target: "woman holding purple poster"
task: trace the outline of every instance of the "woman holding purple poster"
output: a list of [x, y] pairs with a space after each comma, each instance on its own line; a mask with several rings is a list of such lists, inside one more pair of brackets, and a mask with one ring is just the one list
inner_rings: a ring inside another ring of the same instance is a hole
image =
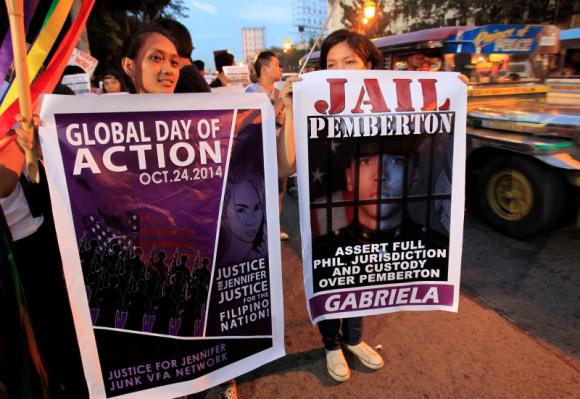
[[[123, 69], [133, 83], [136, 94], [153, 93], [173, 93], [175, 89], [180, 73], [176, 42], [172, 37], [171, 33], [157, 23], [131, 35], [125, 44], [124, 57], [122, 61]], [[232, 189], [230, 193], [231, 201], [231, 224], [232, 231], [230, 245], [241, 244], [248, 247], [248, 256], [266, 246], [265, 241], [265, 225], [262, 207], [264, 202], [259, 195], [261, 191], [251, 184], [252, 179], [247, 176], [243, 176], [238, 185], [233, 185], [239, 189]], [[231, 397], [237, 397], [237, 392], [235, 380], [231, 380], [209, 391], [211, 392], [226, 392]], [[239, 208], [247, 205], [253, 216], [244, 218], [239, 217]], [[235, 229], [235, 220], [240, 229]], [[241, 198], [248, 200], [242, 203]]]
[[[24, 150], [34, 146], [33, 135], [17, 126], [14, 133], [0, 143], [2, 158], [0, 165], [0, 204], [9, 224], [14, 241], [15, 261], [22, 279], [29, 308], [32, 325], [38, 342], [39, 358], [35, 359], [40, 371], [44, 363], [44, 376], [48, 382], [51, 397], [74, 398], [85, 397], [87, 393], [69, 305], [62, 273], [62, 267], [54, 230], [46, 181], [44, 177], [39, 185], [30, 184], [21, 174], [24, 164]], [[132, 34], [127, 41], [123, 68], [132, 81], [137, 93], [173, 93], [179, 75], [176, 46], [168, 34], [158, 27], [150, 26]], [[33, 121], [35, 128], [41, 124], [36, 116]], [[19, 116], [17, 122], [26, 122]], [[41, 392], [35, 392], [35, 396], [40, 396]]]

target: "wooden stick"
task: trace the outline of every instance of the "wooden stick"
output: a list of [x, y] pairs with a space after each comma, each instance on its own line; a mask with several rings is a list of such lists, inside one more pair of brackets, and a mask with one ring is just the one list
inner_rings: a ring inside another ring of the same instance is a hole
[[[32, 118], [32, 104], [29, 79], [28, 66], [26, 60], [26, 49], [24, 19], [24, 9], [22, 0], [6, 0], [6, 4], [8, 13], [14, 58], [14, 67], [18, 84], [20, 112], [26, 122], [22, 126], [25, 130], [29, 131], [33, 129]], [[39, 183], [38, 162], [36, 151], [36, 143], [32, 149], [26, 151], [26, 169], [29, 181]]]

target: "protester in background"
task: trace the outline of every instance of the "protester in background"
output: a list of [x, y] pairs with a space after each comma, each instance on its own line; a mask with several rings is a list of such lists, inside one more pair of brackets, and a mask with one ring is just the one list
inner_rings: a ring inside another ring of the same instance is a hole
[[172, 19], [161, 19], [156, 22], [170, 33], [176, 40], [176, 45], [179, 58], [180, 74], [179, 79], [175, 88], [175, 93], [190, 93], [211, 92], [210, 88], [197, 66], [191, 61], [191, 55], [194, 48], [192, 42], [191, 36], [187, 28], [182, 24]]
[[129, 92], [124, 81], [124, 78], [122, 73], [116, 69], [109, 69], [104, 73], [102, 77], [103, 85], [103, 93], [114, 93]]
[[202, 77], [205, 77], [205, 63], [201, 60], [194, 60], [193, 63], [193, 65], [195, 65], [199, 72]]
[[[278, 137], [284, 123], [284, 104], [280, 97], [280, 91], [274, 87], [274, 83], [280, 80], [282, 75], [282, 71], [280, 67], [280, 62], [275, 53], [269, 51], [265, 51], [258, 54], [254, 64], [256, 76], [258, 81], [245, 88], [245, 92], [262, 92], [266, 94], [272, 103], [274, 107], [276, 119], [276, 133]], [[287, 178], [283, 177], [278, 180], [279, 188], [279, 208], [281, 214], [282, 207], [284, 192], [286, 185]], [[285, 232], [281, 230], [280, 235], [281, 240], [287, 240], [290, 236]]]
[[222, 87], [228, 85], [229, 81], [223, 71], [223, 66], [231, 66], [235, 65], [235, 60], [233, 55], [227, 51], [223, 50], [214, 52], [214, 59], [216, 64], [217, 78], [208, 85], [212, 88]]
[[280, 67], [280, 62], [275, 53], [268, 51], [260, 52], [255, 61], [254, 65], [258, 81], [255, 83], [248, 86], [245, 90], [245, 92], [262, 92], [266, 94], [275, 107], [276, 115], [276, 122], [279, 127], [281, 127], [284, 121], [284, 116], [283, 112], [284, 105], [281, 99], [279, 90], [275, 88], [274, 83], [280, 80], [282, 75], [282, 71]]
[[426, 68], [426, 64], [427, 62], [425, 56], [421, 53], [413, 53], [408, 56], [407, 61], [407, 70], [412, 71], [422, 71], [429, 70], [428, 65]]
[[69, 75], [83, 74], [87, 72], [81, 67], [77, 65], [67, 65], [64, 70], [62, 76]]
[[[383, 368], [384, 362], [382, 357], [371, 347], [362, 341], [363, 323], [362, 317], [319, 321], [318, 326], [326, 352], [327, 370], [330, 376], [337, 381], [341, 382], [350, 379], [350, 370], [343, 353], [341, 344], [352, 353], [367, 367], [373, 369]], [[359, 34], [345, 29], [341, 29], [330, 34], [322, 43], [320, 58], [320, 69], [351, 70], [379, 69], [383, 58], [380, 53], [368, 38]], [[291, 91], [291, 84], [298, 78], [289, 78], [281, 93], [286, 107], [292, 108]], [[286, 117], [294, 118], [287, 113]]]

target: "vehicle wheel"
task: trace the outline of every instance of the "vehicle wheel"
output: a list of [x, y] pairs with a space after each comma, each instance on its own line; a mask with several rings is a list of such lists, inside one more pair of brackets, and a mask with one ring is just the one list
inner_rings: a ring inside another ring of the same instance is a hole
[[483, 215], [492, 227], [506, 235], [514, 237], [522, 237], [534, 234], [551, 228], [558, 220], [564, 207], [565, 195], [565, 183], [562, 175], [555, 170], [545, 166], [534, 160], [520, 156], [508, 156], [492, 159], [482, 170], [478, 186], [478, 201]]

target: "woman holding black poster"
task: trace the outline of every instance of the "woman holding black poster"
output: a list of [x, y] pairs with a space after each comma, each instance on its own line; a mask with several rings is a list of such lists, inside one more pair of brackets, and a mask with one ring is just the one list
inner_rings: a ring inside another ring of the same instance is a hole
[[[341, 345], [356, 356], [366, 368], [379, 369], [383, 367], [384, 361], [379, 354], [362, 340], [363, 320], [361, 316], [353, 318], [337, 319], [320, 321], [318, 325], [326, 351], [327, 369], [330, 376], [337, 381], [341, 382], [350, 379], [350, 370], [343, 353]], [[343, 29], [334, 32], [325, 39], [321, 47], [320, 62], [320, 69], [353, 70], [380, 69], [382, 56], [368, 38], [357, 33]], [[289, 79], [281, 93], [286, 105], [286, 109], [292, 109], [291, 84], [297, 79]]]

